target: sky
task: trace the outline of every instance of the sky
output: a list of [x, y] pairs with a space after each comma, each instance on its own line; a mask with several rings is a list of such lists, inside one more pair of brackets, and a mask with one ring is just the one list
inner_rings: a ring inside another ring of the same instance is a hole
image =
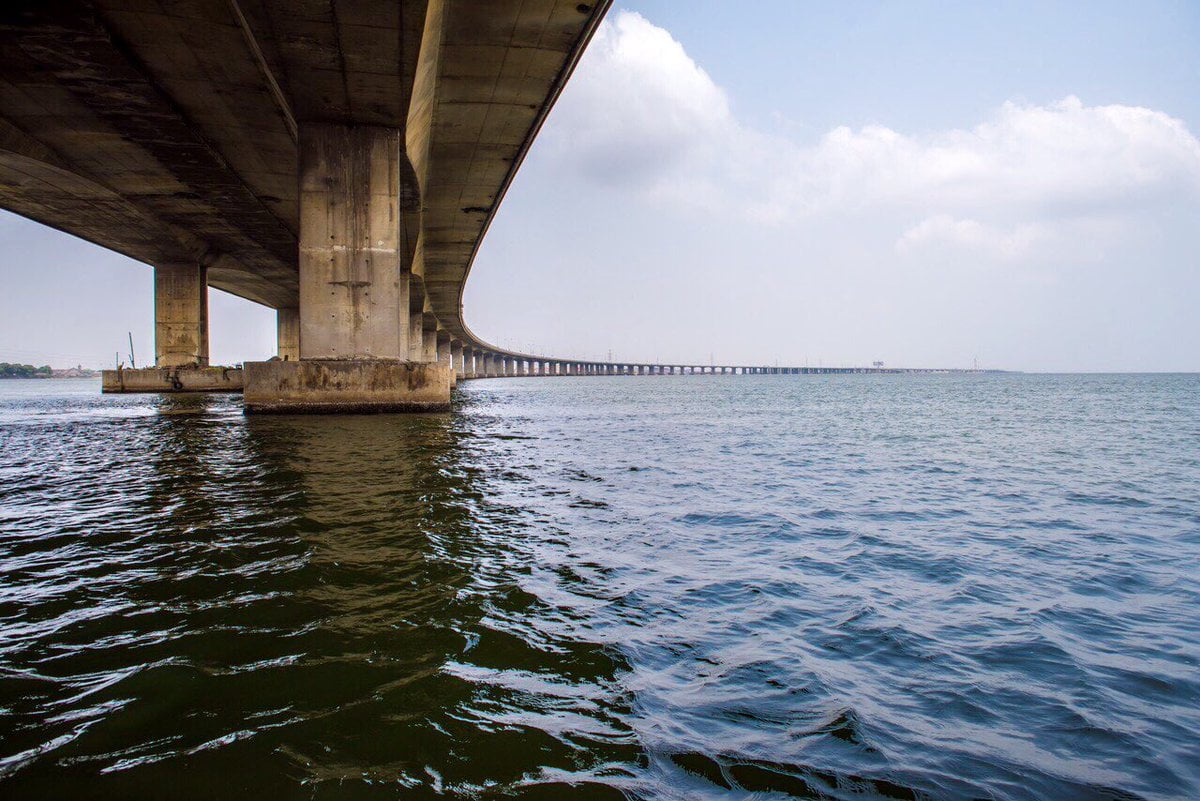
[[[646, 2], [615, 3], [522, 166], [479, 252], [465, 295], [466, 319], [477, 334], [503, 346], [578, 358], [675, 362], [804, 365], [978, 366], [1031, 371], [1198, 371], [1200, 361], [1200, 3], [908, 2]], [[15, 216], [0, 212], [0, 361], [108, 366], [132, 330], [139, 361], [152, 356], [151, 268]], [[264, 358], [274, 352], [274, 312], [211, 290], [211, 359], [222, 364]]]

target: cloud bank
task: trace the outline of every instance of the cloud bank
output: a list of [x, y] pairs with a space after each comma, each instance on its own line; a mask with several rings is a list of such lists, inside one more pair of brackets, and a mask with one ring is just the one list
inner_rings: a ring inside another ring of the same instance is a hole
[[1007, 102], [974, 127], [908, 135], [881, 125], [838, 127], [809, 142], [758, 131], [738, 119], [725, 93], [670, 34], [633, 12], [621, 11], [602, 25], [554, 114], [549, 146], [563, 167], [596, 184], [631, 190], [668, 208], [684, 208], [753, 224], [783, 226], [829, 216], [853, 216], [886, 220], [895, 254], [902, 256], [949, 248], [1007, 261], [1051, 254], [1084, 236], [1102, 239], [1122, 230], [1130, 217], [1153, 217], [1155, 210], [1200, 197], [1200, 143], [1180, 121], [1153, 109], [1120, 105], [1089, 106], [1073, 95], [1045, 105]]

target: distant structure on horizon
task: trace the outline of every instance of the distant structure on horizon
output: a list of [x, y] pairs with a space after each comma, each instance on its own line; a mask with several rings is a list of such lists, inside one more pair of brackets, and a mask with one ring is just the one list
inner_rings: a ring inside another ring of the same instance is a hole
[[35, 378], [39, 379], [60, 378], [91, 378], [100, 377], [102, 371], [83, 367], [79, 364], [75, 367], [60, 369], [53, 368], [48, 365], [37, 366], [26, 364], [0, 362], [0, 378]]

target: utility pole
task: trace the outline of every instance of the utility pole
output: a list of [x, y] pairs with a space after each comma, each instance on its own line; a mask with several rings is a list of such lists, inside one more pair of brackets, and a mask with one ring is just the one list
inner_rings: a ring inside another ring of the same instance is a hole
[[134, 356], [134, 350], [131, 331], [128, 332], [129, 344], [129, 355], [130, 357], [131, 369], [136, 369], [136, 364]]

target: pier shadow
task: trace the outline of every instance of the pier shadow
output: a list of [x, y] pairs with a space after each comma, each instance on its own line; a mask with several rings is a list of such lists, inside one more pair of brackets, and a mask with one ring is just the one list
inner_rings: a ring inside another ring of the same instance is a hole
[[[133, 538], [120, 559], [126, 577], [109, 576], [121, 603], [79, 633], [79, 652], [58, 664], [88, 696], [58, 698], [53, 714], [81, 715], [88, 723], [0, 781], [14, 797], [149, 798], [168, 786], [174, 798], [269, 797], [273, 798], [527, 797], [554, 791], [554, 777], [588, 775], [599, 765], [637, 761], [640, 753], [626, 732], [581, 739], [564, 721], [580, 713], [568, 699], [580, 684], [611, 688], [624, 665], [596, 643], [540, 643], [514, 629], [512, 620], [550, 613], [547, 604], [521, 589], [510, 545], [522, 536], [521, 511], [491, 506], [478, 452], [488, 447], [461, 417], [444, 414], [246, 418], [198, 395], [162, 400], [157, 416], [139, 421], [137, 441], [146, 449], [140, 517], [123, 528]], [[604, 784], [583, 784], [573, 797], [622, 797]]]

